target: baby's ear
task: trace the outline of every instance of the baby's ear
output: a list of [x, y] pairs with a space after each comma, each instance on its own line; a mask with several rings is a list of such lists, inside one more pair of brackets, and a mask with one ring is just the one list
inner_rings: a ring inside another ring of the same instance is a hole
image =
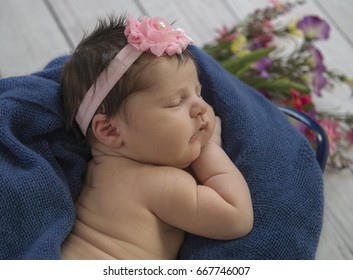
[[123, 143], [123, 140], [120, 133], [118, 125], [118, 121], [114, 118], [108, 119], [106, 115], [104, 114], [95, 114], [92, 120], [92, 131], [98, 141], [103, 144], [107, 146], [115, 148], [119, 148]]

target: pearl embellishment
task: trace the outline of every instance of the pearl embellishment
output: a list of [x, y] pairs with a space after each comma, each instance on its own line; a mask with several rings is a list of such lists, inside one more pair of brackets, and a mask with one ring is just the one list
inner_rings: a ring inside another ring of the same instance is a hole
[[157, 26], [158, 30], [162, 30], [166, 28], [166, 26], [164, 22], [159, 22]]

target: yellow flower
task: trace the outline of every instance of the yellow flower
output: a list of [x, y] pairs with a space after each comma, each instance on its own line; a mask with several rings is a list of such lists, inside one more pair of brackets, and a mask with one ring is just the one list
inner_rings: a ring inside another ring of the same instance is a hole
[[239, 55], [244, 55], [250, 51], [246, 50], [246, 42], [247, 42], [246, 38], [243, 34], [239, 34], [232, 42], [230, 48], [231, 52], [235, 54], [241, 56]]
[[299, 29], [297, 28], [297, 24], [298, 20], [296, 19], [294, 20], [293, 20], [287, 25], [287, 29], [289, 33], [290, 34], [297, 37], [303, 37], [303, 32]]
[[236, 55], [239, 57], [245, 56], [246, 55], [252, 52], [246, 49], [240, 49], [240, 50], [236, 52]]

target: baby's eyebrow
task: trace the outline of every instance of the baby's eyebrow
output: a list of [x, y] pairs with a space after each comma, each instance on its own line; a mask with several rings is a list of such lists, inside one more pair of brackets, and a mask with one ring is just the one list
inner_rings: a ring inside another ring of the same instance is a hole
[[[169, 92], [158, 99], [160, 101], [165, 101], [171, 99], [172, 99], [189, 91], [188, 87], [181, 87], [176, 89], [173, 91]], [[201, 92], [202, 86], [200, 83], [195, 83], [195, 91], [200, 92]]]
[[185, 89], [179, 89], [174, 91], [168, 92], [164, 92], [164, 94], [157, 99], [157, 102], [166, 102], [175, 98], [181, 95], [184, 90]]

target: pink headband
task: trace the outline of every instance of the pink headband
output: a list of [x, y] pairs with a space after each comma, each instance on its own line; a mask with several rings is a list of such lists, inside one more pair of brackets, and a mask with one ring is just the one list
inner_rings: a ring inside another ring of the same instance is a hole
[[94, 84], [88, 90], [79, 108], [76, 116], [76, 120], [79, 125], [82, 132], [85, 136], [89, 125], [96, 111], [106, 96], [123, 75], [142, 53], [148, 51], [159, 57], [165, 54], [170, 56], [181, 53], [186, 49], [187, 45], [193, 42], [181, 29], [173, 29], [168, 22], [161, 18], [150, 18], [144, 17], [141, 21], [128, 17], [125, 31], [124, 33], [127, 38], [128, 43], [113, 59], [105, 71], [101, 73]]

